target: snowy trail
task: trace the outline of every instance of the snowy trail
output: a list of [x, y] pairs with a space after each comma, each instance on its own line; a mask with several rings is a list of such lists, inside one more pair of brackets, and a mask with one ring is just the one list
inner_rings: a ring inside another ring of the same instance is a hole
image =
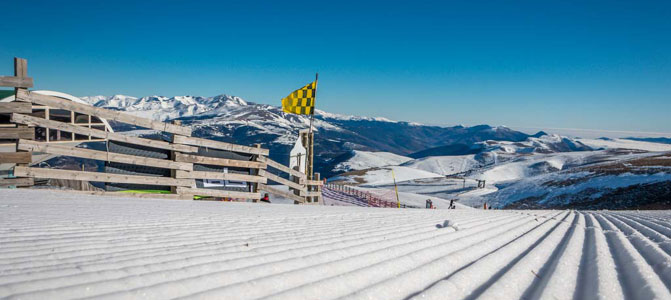
[[102, 299], [167, 298], [226, 299], [436, 299], [491, 299], [496, 298], [517, 299], [671, 299], [671, 211], [534, 211], [387, 209], [346, 206], [304, 206], [114, 198], [33, 190], [0, 190], [0, 298], [33, 299], [75, 299], [93, 297]]

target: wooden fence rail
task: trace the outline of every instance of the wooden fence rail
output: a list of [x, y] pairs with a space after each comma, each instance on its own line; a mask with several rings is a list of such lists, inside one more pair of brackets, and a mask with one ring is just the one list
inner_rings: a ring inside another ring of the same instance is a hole
[[57, 121], [47, 120], [40, 118], [15, 113], [11, 115], [11, 121], [19, 124], [32, 125], [69, 132], [77, 134], [109, 140], [111, 140], [155, 148], [185, 152], [197, 152], [197, 147], [190, 146], [186, 145], [174, 144], [168, 142], [148, 139], [124, 135], [123, 134], [78, 126], [67, 123]]
[[27, 88], [29, 88], [33, 86], [33, 79], [29, 77], [4, 76], [0, 76], [0, 86], [3, 87]]
[[210, 148], [229, 151], [261, 155], [268, 155], [270, 150], [266, 149], [258, 148], [253, 147], [234, 144], [224, 142], [205, 139], [193, 137], [189, 137], [176, 135], [173, 139], [173, 143], [177, 144], [181, 144], [197, 146]]
[[193, 163], [177, 162], [169, 160], [114, 153], [73, 147], [55, 144], [51, 144], [26, 140], [20, 139], [18, 143], [17, 149], [32, 152], [39, 152], [65, 156], [77, 157], [96, 160], [114, 162], [137, 165], [157, 167], [161, 168], [183, 170], [190, 171], [193, 167]]
[[183, 179], [178, 179], [166, 177], [131, 175], [107, 173], [53, 169], [16, 166], [14, 172], [16, 176], [39, 178], [68, 179], [84, 181], [141, 184], [163, 186], [182, 186], [189, 187], [193, 185], [193, 180]]

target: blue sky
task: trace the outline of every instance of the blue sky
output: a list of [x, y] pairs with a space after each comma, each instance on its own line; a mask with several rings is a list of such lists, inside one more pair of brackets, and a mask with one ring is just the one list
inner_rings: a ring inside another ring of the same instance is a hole
[[574, 128], [671, 133], [671, 1], [528, 1], [318, 1], [283, 3], [279, 1], [105, 1], [13, 1], [3, 3], [2, 40], [0, 47], [0, 74], [11, 75], [13, 56], [29, 59], [29, 74], [35, 78], [36, 88], [62, 91], [80, 96], [122, 94], [137, 96], [154, 95], [237, 95], [249, 101], [279, 105], [281, 98], [314, 78], [315, 71], [320, 73], [317, 108], [336, 113], [375, 116], [433, 124], [485, 124], [532, 128]]

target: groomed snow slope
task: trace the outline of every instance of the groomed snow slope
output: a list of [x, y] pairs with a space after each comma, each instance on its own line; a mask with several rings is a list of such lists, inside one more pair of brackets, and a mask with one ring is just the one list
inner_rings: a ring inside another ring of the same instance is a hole
[[406, 162], [412, 160], [412, 158], [407, 157], [388, 152], [374, 152], [353, 150], [353, 156], [345, 161], [338, 163], [333, 170], [346, 172], [354, 170], [360, 170], [372, 168], [381, 167], [392, 165], [398, 165]]
[[387, 209], [343, 207], [302, 206], [112, 198], [34, 190], [0, 190], [0, 298], [43, 299], [63, 299], [93, 297], [101, 299], [166, 298], [223, 299], [447, 299], [521, 299], [671, 299], [671, 212], [606, 212]]

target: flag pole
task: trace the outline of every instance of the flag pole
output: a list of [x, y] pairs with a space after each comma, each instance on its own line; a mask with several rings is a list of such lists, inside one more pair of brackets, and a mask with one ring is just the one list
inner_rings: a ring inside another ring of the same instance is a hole
[[316, 108], [316, 96], [318, 84], [318, 73], [316, 73], [315, 85], [314, 96], [313, 110], [310, 118], [310, 122], [309, 135], [313, 134], [312, 133], [312, 127], [314, 115], [314, 111]]
[[[318, 71], [315, 78], [315, 84], [313, 104], [313, 109], [310, 118], [309, 126], [308, 137], [307, 137], [310, 149], [309, 157], [310, 163], [309, 162], [310, 167], [309, 174], [306, 174], [308, 179], [312, 181], [312, 174], [314, 171], [313, 167], [314, 153], [313, 154], [314, 148], [313, 127], [314, 111], [316, 108], [316, 96], [318, 84]], [[307, 172], [307, 167], [306, 170]]]

